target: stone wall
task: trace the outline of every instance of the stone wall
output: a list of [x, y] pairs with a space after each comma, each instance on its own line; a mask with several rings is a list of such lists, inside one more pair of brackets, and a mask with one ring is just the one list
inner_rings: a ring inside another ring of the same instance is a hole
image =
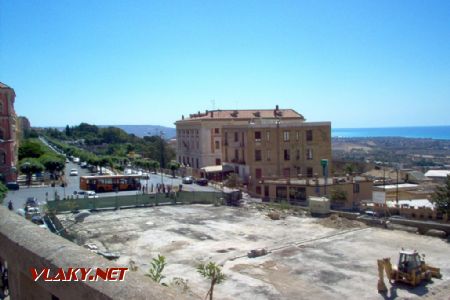
[[48, 268], [55, 270], [59, 268], [80, 267], [88, 268], [129, 267], [127, 266], [120, 266], [97, 255], [40, 227], [0, 206], [0, 262], [7, 262], [9, 273], [9, 283], [11, 294], [10, 299], [121, 299], [183, 299], [171, 289], [158, 285], [143, 275], [128, 271], [124, 281], [108, 282], [103, 281], [91, 282], [76, 281], [66, 282], [48, 282], [41, 280], [34, 282], [31, 275], [30, 268]]

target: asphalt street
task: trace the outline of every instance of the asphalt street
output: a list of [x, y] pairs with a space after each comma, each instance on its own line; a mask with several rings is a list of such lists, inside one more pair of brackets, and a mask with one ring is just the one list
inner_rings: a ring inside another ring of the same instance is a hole
[[[70, 162], [66, 164], [65, 176], [67, 184], [67, 187], [31, 187], [21, 186], [19, 190], [15, 191], [9, 191], [3, 203], [4, 206], [7, 206], [9, 201], [12, 200], [14, 211], [19, 208], [23, 208], [27, 198], [31, 197], [35, 197], [41, 205], [46, 203], [47, 200], [53, 200], [56, 192], [62, 199], [65, 196], [73, 195], [74, 192], [80, 190], [79, 185], [79, 177], [85, 175], [90, 175], [89, 170], [81, 168], [79, 165]], [[152, 183], [155, 189], [157, 183], [162, 183], [177, 186], [181, 183], [181, 178], [173, 178], [170, 176], [158, 174], [150, 174], [150, 178], [147, 180], [141, 180], [141, 184], [148, 187], [149, 192]], [[194, 184], [183, 184], [183, 190], [190, 191], [216, 191], [212, 186], [201, 186]], [[121, 195], [135, 195], [136, 193], [140, 193], [143, 191], [123, 191], [118, 193]], [[71, 169], [77, 169], [80, 175], [78, 176], [69, 176], [69, 174]], [[114, 196], [117, 194], [113, 192], [111, 193], [103, 193], [97, 195], [100, 197]]]

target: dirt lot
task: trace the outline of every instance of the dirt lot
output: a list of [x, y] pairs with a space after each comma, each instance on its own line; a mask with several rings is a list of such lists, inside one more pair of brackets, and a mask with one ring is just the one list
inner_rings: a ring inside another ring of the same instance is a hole
[[[366, 227], [358, 223], [288, 215], [276, 220], [269, 219], [267, 212], [252, 208], [234, 208], [199, 205], [132, 209], [98, 213], [87, 217], [83, 223], [77, 224], [70, 229], [78, 235], [78, 244], [95, 243], [101, 250], [118, 251], [121, 255], [118, 262], [128, 266], [131, 259], [138, 265], [138, 272], [146, 272], [152, 258], [159, 254], [166, 256], [168, 264], [165, 270], [165, 282], [169, 283], [175, 276], [186, 279], [192, 295], [205, 296], [209, 284], [196, 271], [196, 266], [202, 262], [213, 261], [221, 264], [228, 280], [217, 286], [215, 299], [384, 299], [377, 292], [377, 258], [388, 257], [395, 263], [400, 248], [416, 249], [425, 254], [429, 264], [441, 267], [444, 279], [413, 289], [402, 286], [390, 290], [392, 297], [406, 298], [433, 294], [429, 291], [447, 286], [450, 275], [450, 245], [446, 240], [407, 232]], [[266, 248], [270, 254], [256, 258], [247, 258], [246, 253], [256, 248]], [[60, 217], [63, 221], [69, 216], [65, 215]]]

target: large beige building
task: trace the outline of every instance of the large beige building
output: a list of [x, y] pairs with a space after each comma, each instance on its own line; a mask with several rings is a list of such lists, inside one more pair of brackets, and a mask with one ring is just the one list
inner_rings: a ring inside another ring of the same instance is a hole
[[323, 171], [320, 161], [324, 158], [331, 162], [331, 122], [306, 122], [302, 115], [291, 109], [279, 109], [277, 105], [273, 110], [216, 110], [203, 113], [192, 114], [187, 118], [183, 118], [175, 123], [177, 130], [177, 158], [179, 162], [195, 169], [199, 169], [215, 165], [227, 165], [240, 175], [244, 182], [249, 185], [249, 190], [255, 192], [260, 189], [256, 183], [264, 178], [308, 177], [323, 176]]

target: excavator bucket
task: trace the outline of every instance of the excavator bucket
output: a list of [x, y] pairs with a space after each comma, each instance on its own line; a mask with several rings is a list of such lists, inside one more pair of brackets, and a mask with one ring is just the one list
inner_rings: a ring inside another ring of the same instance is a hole
[[383, 259], [379, 260], [377, 260], [378, 268], [378, 273], [379, 277], [377, 286], [378, 292], [379, 293], [387, 293], [387, 288], [384, 282], [384, 275], [385, 263]]

